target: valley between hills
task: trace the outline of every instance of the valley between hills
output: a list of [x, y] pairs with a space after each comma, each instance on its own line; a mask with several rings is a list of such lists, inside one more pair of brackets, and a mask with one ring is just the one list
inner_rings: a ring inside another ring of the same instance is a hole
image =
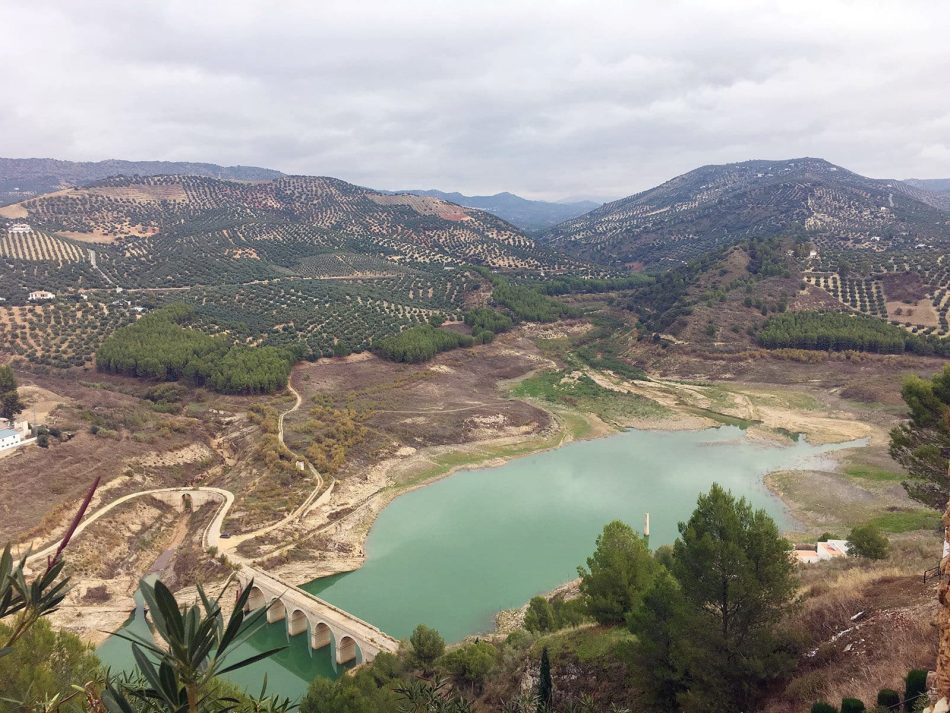
[[[707, 167], [532, 234], [493, 215], [430, 196], [378, 192], [329, 178], [224, 173], [206, 167], [192, 173], [78, 178], [75, 166], [56, 188], [0, 207], [0, 351], [18, 378], [24, 418], [47, 429], [48, 443], [0, 453], [0, 539], [43, 549], [62, 535], [92, 479], [102, 478], [89, 512], [134, 492], [173, 487], [219, 488], [235, 495], [214, 548], [204, 538], [220, 506], [209, 501], [190, 511], [159, 497], [135, 497], [89, 526], [70, 546], [68, 569], [76, 585], [51, 621], [97, 644], [127, 620], [140, 576], [155, 573], [182, 597], [193, 596], [196, 581], [218, 588], [238, 563], [249, 562], [295, 584], [358, 569], [367, 558], [366, 540], [384, 509], [400, 496], [466, 469], [487, 468], [624, 431], [695, 431], [722, 426], [743, 429], [735, 440], [768, 448], [849, 443], [808, 468], [775, 469], [763, 481], [787, 511], [786, 537], [801, 543], [870, 523], [888, 535], [893, 553], [884, 561], [838, 561], [802, 568], [800, 629], [818, 657], [802, 657], [792, 675], [769, 693], [768, 711], [799, 710], [818, 696], [873, 695], [894, 670], [932, 667], [937, 648], [929, 629], [937, 608], [932, 585], [919, 576], [940, 557], [939, 511], [908, 496], [906, 470], [889, 456], [890, 431], [908, 418], [900, 387], [906, 377], [939, 373], [947, 364], [950, 214], [944, 195], [907, 183], [867, 179], [814, 158]], [[617, 664], [623, 634], [585, 623], [574, 641], [554, 632], [544, 642], [559, 654], [554, 668], [579, 680], [576, 689], [618, 700], [629, 694], [596, 670]], [[525, 623], [523, 607], [499, 613], [496, 631], [477, 632], [499, 642]], [[514, 693], [523, 674], [516, 661], [480, 700]], [[886, 634], [895, 644], [866, 664], [867, 641]]]

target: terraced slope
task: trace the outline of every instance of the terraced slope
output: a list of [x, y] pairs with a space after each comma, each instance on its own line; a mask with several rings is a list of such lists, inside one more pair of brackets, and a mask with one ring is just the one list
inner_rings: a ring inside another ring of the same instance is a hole
[[[0, 333], [7, 341], [0, 350], [54, 366], [83, 364], [114, 325], [161, 305], [180, 300], [195, 306], [195, 325], [213, 333], [226, 333], [243, 343], [289, 346], [308, 358], [368, 349], [377, 339], [434, 318], [457, 319], [487, 284], [483, 277], [465, 268], [473, 264], [534, 277], [551, 274], [604, 275], [605, 268], [588, 265], [542, 246], [510, 224], [486, 213], [425, 196], [384, 194], [331, 178], [290, 176], [253, 183], [194, 176], [113, 177], [81, 188], [70, 188], [0, 208], [0, 326]], [[39, 289], [57, 295], [53, 305], [29, 306], [28, 294]], [[97, 314], [94, 329], [82, 329], [72, 313]]]
[[897, 252], [920, 249], [920, 244], [944, 251], [950, 246], [950, 205], [944, 196], [902, 182], [866, 178], [820, 159], [804, 158], [784, 161], [755, 161], [699, 168], [652, 189], [611, 203], [554, 228], [545, 235], [546, 243], [583, 259], [614, 265], [624, 264], [659, 271], [750, 237], [782, 235], [805, 236], [822, 250]]
[[[453, 266], [474, 263], [504, 270], [559, 272], [578, 269], [578, 264], [544, 248], [512, 226], [488, 214], [430, 197], [383, 194], [327, 177], [289, 177], [253, 184], [190, 176], [110, 178], [87, 187], [63, 190], [0, 209], [0, 216], [28, 222], [35, 229], [96, 247], [99, 268], [117, 282], [129, 286], [180, 286], [274, 278], [302, 271], [312, 275], [328, 252], [367, 256], [377, 272], [386, 265]], [[367, 267], [353, 266], [349, 274], [357, 274]]]

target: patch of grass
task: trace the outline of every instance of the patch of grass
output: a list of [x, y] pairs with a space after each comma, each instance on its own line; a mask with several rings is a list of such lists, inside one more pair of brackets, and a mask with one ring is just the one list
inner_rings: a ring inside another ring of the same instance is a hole
[[565, 406], [584, 412], [596, 414], [605, 420], [614, 422], [640, 418], [663, 418], [669, 415], [669, 410], [651, 399], [639, 395], [608, 389], [599, 385], [585, 374], [563, 370], [558, 371], [546, 371], [521, 381], [511, 392], [514, 397], [533, 398]]
[[880, 482], [900, 482], [905, 476], [899, 473], [886, 469], [875, 466], [864, 464], [854, 464], [844, 467], [844, 473], [850, 477]]
[[799, 391], [781, 390], [771, 391], [752, 389], [741, 391], [754, 405], [777, 408], [784, 408], [801, 411], [817, 411], [823, 408], [821, 403], [815, 396]]
[[919, 510], [888, 512], [874, 518], [869, 522], [884, 531], [895, 534], [923, 530], [934, 530], [940, 522], [940, 516], [935, 510]]
[[593, 426], [589, 420], [580, 414], [559, 410], [558, 415], [566, 431], [575, 439], [583, 439], [590, 435], [593, 430]]
[[746, 419], [734, 416], [709, 409], [692, 406], [687, 406], [684, 410], [695, 415], [708, 418], [725, 425], [737, 426], [744, 430], [753, 425], [761, 423], [761, 421]]
[[566, 336], [561, 337], [541, 338], [536, 339], [535, 343], [541, 352], [546, 356], [550, 358], [563, 358], [570, 352], [572, 344], [572, 340]]
[[624, 627], [605, 628], [598, 626], [565, 629], [540, 638], [532, 647], [532, 653], [537, 656], [547, 646], [551, 658], [555, 660], [565, 655], [572, 655], [582, 662], [590, 662], [615, 657], [620, 649], [637, 638]]

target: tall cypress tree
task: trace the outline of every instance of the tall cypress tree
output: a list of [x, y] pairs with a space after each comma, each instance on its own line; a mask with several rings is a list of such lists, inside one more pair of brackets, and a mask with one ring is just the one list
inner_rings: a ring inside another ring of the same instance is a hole
[[547, 646], [542, 649], [539, 667], [538, 702], [538, 713], [550, 713], [553, 700], [553, 684]]

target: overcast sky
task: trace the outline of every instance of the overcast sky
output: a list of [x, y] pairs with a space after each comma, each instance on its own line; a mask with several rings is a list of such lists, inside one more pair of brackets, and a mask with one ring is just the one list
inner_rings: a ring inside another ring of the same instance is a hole
[[512, 0], [366, 1], [201, 1], [9, 0], [0, 4], [0, 80], [0, 156], [96, 160], [108, 158], [183, 160], [266, 166], [293, 173], [330, 175], [377, 188], [436, 188], [473, 193], [511, 192], [550, 199], [581, 195], [619, 197], [651, 186], [702, 164], [815, 155], [873, 177], [950, 177], [950, 3], [943, 0], [877, 2], [869, 0], [574, 2]]

